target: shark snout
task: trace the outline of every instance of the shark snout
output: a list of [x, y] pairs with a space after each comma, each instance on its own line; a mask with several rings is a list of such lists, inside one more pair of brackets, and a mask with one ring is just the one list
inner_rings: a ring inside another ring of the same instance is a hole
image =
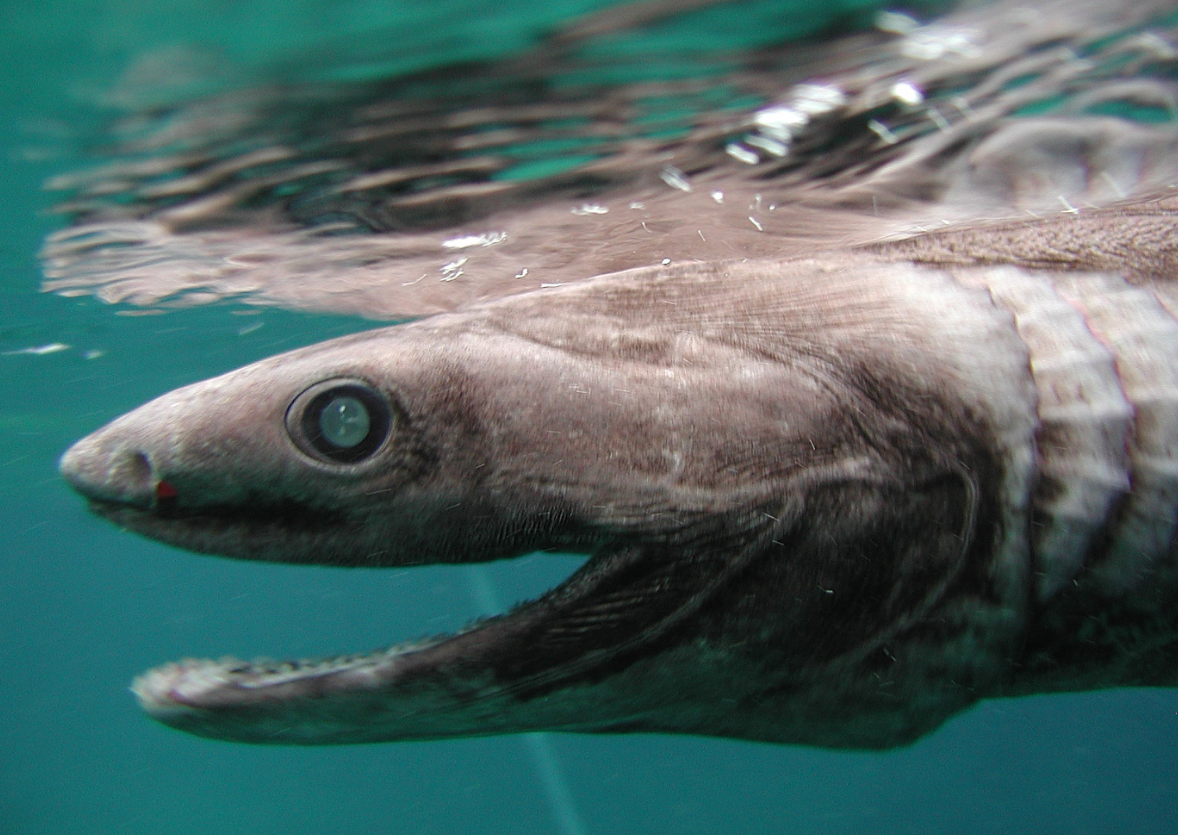
[[59, 471], [74, 489], [91, 500], [147, 508], [153, 507], [161, 482], [157, 477], [148, 454], [121, 439], [108, 438], [105, 432], [100, 431], [77, 442], [64, 453], [59, 462]]

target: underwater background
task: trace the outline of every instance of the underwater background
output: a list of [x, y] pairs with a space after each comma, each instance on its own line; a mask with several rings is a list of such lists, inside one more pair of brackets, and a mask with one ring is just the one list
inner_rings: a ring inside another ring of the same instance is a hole
[[[323, 835], [338, 833], [892, 833], [1036, 833], [1168, 835], [1178, 832], [1178, 691], [1130, 690], [985, 702], [909, 748], [885, 753], [847, 753], [688, 737], [559, 735], [327, 748], [264, 748], [208, 741], [170, 731], [143, 718], [127, 688], [134, 674], [183, 656], [310, 656], [374, 648], [414, 636], [456, 629], [484, 609], [488, 591], [505, 602], [536, 594], [570, 573], [569, 559], [536, 556], [508, 566], [369, 571], [262, 565], [195, 556], [134, 537], [90, 517], [56, 474], [56, 459], [70, 442], [155, 395], [277, 352], [371, 326], [365, 320], [226, 303], [147, 316], [96, 301], [41, 294], [37, 252], [44, 235], [62, 225], [41, 185], [50, 177], [88, 165], [91, 131], [130, 66], [149, 72], [152, 60], [196, 62], [195, 80], [291, 62], [316, 49], [328, 67], [339, 54], [358, 66], [365, 55], [400, 54], [408, 62], [491, 56], [520, 48], [555, 21], [608, 4], [589, 0], [400, 2], [53, 0], [33, 4], [2, 0], [0, 10], [0, 506], [0, 835], [64, 833]], [[799, 32], [874, 3], [795, 4]]]

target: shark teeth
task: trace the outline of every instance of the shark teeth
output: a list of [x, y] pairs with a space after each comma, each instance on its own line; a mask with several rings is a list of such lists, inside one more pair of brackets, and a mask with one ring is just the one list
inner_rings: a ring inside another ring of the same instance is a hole
[[[433, 647], [454, 635], [449, 635], [401, 643], [384, 650], [370, 653], [281, 661], [265, 658], [248, 661], [229, 656], [214, 660], [190, 658], [156, 667], [136, 677], [130, 688], [144, 709], [157, 718], [174, 713], [253, 703], [263, 696], [269, 701], [315, 694], [322, 695], [337, 690], [345, 677], [349, 687], [379, 686], [382, 678], [399, 657]], [[329, 678], [337, 678], [337, 686], [330, 686]]]

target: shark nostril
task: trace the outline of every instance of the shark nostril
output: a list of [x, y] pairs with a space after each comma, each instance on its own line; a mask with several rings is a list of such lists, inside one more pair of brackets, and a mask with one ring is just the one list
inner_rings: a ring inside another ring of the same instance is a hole
[[141, 452], [126, 454], [120, 467], [127, 481], [142, 484], [150, 482], [152, 478], [152, 466], [147, 456]]
[[153, 496], [155, 484], [154, 469], [147, 455], [139, 451], [125, 451], [112, 468], [112, 482], [121, 488], [128, 498], [135, 497]]

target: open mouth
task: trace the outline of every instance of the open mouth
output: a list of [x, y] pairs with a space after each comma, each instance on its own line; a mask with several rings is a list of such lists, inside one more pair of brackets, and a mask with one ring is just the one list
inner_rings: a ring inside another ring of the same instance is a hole
[[[698, 616], [768, 546], [778, 519], [780, 501], [766, 495], [764, 506], [744, 495], [740, 513], [716, 515], [710, 494], [697, 505], [677, 503], [672, 512], [644, 493], [610, 515], [579, 514], [543, 493], [527, 513], [499, 510], [504, 500], [494, 490], [457, 492], [458, 502], [439, 489], [399, 492], [392, 511], [384, 480], [365, 481], [352, 470], [314, 491], [279, 468], [273, 472], [233, 461], [210, 488], [200, 475], [211, 466], [194, 442], [189, 469], [174, 447], [145, 454], [137, 436], [172, 418], [165, 401], [80, 441], [62, 457], [61, 471], [97, 514], [129, 530], [185, 550], [259, 561], [362, 567], [505, 561], [537, 550], [580, 553], [584, 562], [543, 594], [447, 635], [402, 643], [371, 653], [299, 660], [185, 659], [149, 670], [134, 681], [133, 690], [147, 714], [172, 727], [212, 738], [263, 743], [330, 744], [467, 736], [536, 730], [592, 730], [639, 726], [642, 716], [682, 697], [683, 677], [669, 678], [698, 654], [708, 620]], [[503, 606], [482, 599], [482, 611], [502, 611]]]
[[[296, 660], [186, 659], [151, 669], [135, 679], [131, 688], [147, 714], [167, 725], [206, 736], [246, 741], [308, 744], [364, 741], [394, 732], [381, 731], [407, 711], [427, 716], [409, 736], [450, 736], [454, 711], [481, 714], [507, 699], [527, 699], [575, 673], [601, 648], [601, 636], [591, 629], [576, 631], [573, 642], [556, 625], [588, 604], [602, 591], [602, 558], [568, 556], [542, 570], [545, 592], [535, 582], [511, 585], [527, 599], [506, 613], [478, 618], [454, 633], [401, 643], [375, 652]], [[315, 563], [365, 565], [355, 550], [334, 559], [314, 542], [331, 542], [340, 526], [349, 524], [341, 515], [292, 503], [247, 502], [243, 507], [184, 506], [169, 495], [142, 502], [108, 498], [90, 491], [89, 510], [124, 528], [191, 551], [288, 561], [291, 553], [316, 553]], [[505, 611], [484, 566], [471, 566], [473, 592], [483, 613]]]
[[[402, 642], [375, 652], [293, 660], [221, 658], [179, 660], [148, 670], [135, 679], [131, 688], [146, 714], [168, 726], [210, 737], [263, 743], [330, 744], [388, 738], [385, 728], [411, 716], [412, 731], [395, 733], [396, 738], [430, 738], [452, 735], [466, 723], [496, 733], [485, 717], [498, 713], [506, 717], [512, 708], [575, 682], [611, 656], [613, 649], [596, 630], [585, 628], [576, 615], [602, 593], [605, 558], [542, 555], [556, 562], [530, 571], [551, 584], [554, 575], [570, 575], [503, 614], [477, 618], [463, 628], [449, 634]], [[470, 566], [472, 590], [483, 612], [504, 609], [485, 566]], [[533, 576], [528, 584], [535, 588], [541, 578]]]
[[[575, 540], [583, 563], [545, 592], [503, 613], [477, 620], [449, 635], [401, 643], [376, 652], [297, 660], [185, 659], [149, 670], [134, 681], [132, 689], [146, 713], [167, 725], [210, 738], [267, 743], [323, 744], [478, 735], [544, 728], [578, 728], [586, 723], [596, 686], [640, 660], [651, 646], [666, 647], [669, 629], [696, 610], [697, 565], [672, 559], [666, 544], [652, 548], [602, 532]], [[422, 523], [427, 538], [412, 524], [387, 531], [354, 506], [339, 512], [237, 491], [229, 503], [191, 501], [196, 488], [161, 478], [142, 455], [131, 455], [101, 440], [81, 442], [63, 457], [62, 472], [88, 500], [92, 511], [126, 529], [187, 550], [253, 560], [370, 567], [453, 561], [441, 523]], [[505, 611], [491, 592], [475, 589], [483, 612]], [[430, 550], [417, 548], [413, 536], [423, 536]]]
[[[482, 713], [507, 699], [527, 699], [540, 692], [553, 671], [540, 661], [521, 677], [510, 659], [535, 640], [559, 606], [553, 599], [568, 594], [586, 564], [584, 557], [544, 555], [535, 559], [556, 560], [540, 569], [533, 564], [525, 584], [535, 589], [542, 580], [549, 590], [511, 608], [508, 613], [476, 618], [463, 628], [448, 634], [408, 641], [369, 653], [291, 660], [221, 658], [180, 660], [151, 669], [136, 678], [131, 687], [145, 713], [166, 725], [207, 736], [246, 741], [305, 744], [365, 741], [385, 723], [383, 715], [391, 704], [403, 713], [416, 714], [421, 731], [410, 736], [447, 736], [454, 711]], [[485, 565], [467, 568], [479, 610], [504, 611], [503, 603]], [[552, 577], [572, 574], [554, 585]]]

